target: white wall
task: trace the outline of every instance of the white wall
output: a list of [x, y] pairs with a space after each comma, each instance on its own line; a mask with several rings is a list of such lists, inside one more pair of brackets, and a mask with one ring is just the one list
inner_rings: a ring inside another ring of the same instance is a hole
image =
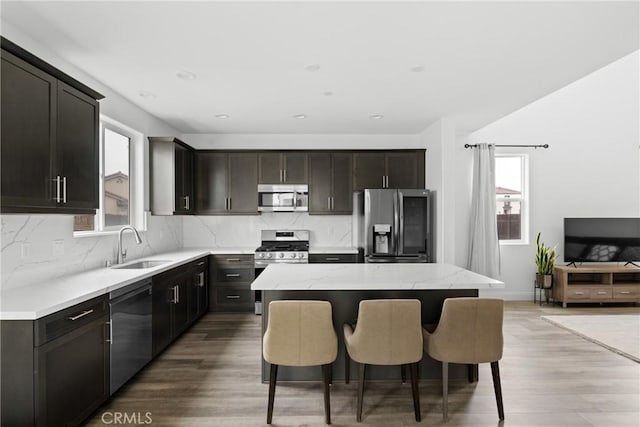
[[[22, 215], [6, 214], [1, 216], [2, 231], [1, 272], [1, 286], [5, 288], [21, 286], [63, 275], [103, 266], [105, 260], [116, 258], [116, 239], [115, 235], [73, 238], [73, 217], [69, 215]], [[92, 77], [62, 59], [46, 47], [46, 40], [35, 40], [17, 28], [2, 22], [2, 32], [3, 36], [104, 95], [105, 99], [100, 101], [100, 112], [121, 123], [146, 135], [178, 135], [178, 131], [142, 110]], [[147, 232], [142, 235], [144, 245], [138, 246], [128, 237], [130, 260], [144, 255], [168, 251], [182, 246], [182, 218], [160, 217], [148, 217]], [[148, 143], [145, 137], [144, 158], [148, 158]], [[59, 255], [60, 244], [63, 254]], [[57, 247], [54, 251], [54, 241]]]
[[[533, 240], [538, 231], [542, 232], [544, 242], [551, 245], [557, 244], [560, 252], [559, 261], [563, 261], [563, 217], [609, 217], [640, 216], [640, 115], [639, 98], [640, 52], [635, 52], [589, 75], [470, 135], [470, 141], [500, 144], [550, 144], [550, 149], [525, 150], [530, 156], [530, 195], [531, 235]], [[527, 245], [501, 247], [502, 261], [502, 279], [506, 284], [506, 290], [497, 292], [503, 297], [515, 299], [527, 299], [532, 297], [532, 282], [534, 275], [534, 241]], [[523, 152], [522, 149], [510, 149], [511, 152]], [[506, 148], [498, 152], [509, 152]]]

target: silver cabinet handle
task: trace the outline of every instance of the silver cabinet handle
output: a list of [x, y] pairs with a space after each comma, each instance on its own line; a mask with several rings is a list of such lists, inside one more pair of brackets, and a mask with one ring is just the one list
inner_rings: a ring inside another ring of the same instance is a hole
[[108, 326], [109, 330], [109, 338], [105, 340], [105, 341], [109, 343], [113, 343], [113, 338], [112, 333], [111, 322], [105, 322], [105, 325]]
[[341, 259], [338, 257], [326, 257], [325, 260], [328, 261], [338, 261]]
[[281, 183], [284, 182], [284, 176], [283, 171], [281, 168], [279, 171], [280, 177], [280, 181]]
[[283, 182], [287, 182], [287, 169], [284, 169], [283, 172]]
[[238, 258], [227, 258], [226, 261], [229, 262], [238, 262], [241, 260]]
[[184, 208], [185, 210], [189, 210], [190, 203], [189, 196], [185, 196], [183, 197], [185, 201]]
[[227, 272], [226, 277], [240, 277], [240, 274], [236, 273], [228, 273]]
[[584, 293], [582, 292], [575, 292], [576, 295], [584, 295]]
[[75, 316], [72, 316], [66, 318], [69, 320], [74, 321], [90, 314], [94, 312], [94, 311], [92, 308], [91, 310], [87, 310]]
[[204, 272], [202, 272], [197, 275], [196, 284], [196, 286], [201, 287], [201, 288], [204, 287]]
[[605, 291], [598, 291], [597, 294], [600, 295], [604, 295], [608, 293]]
[[59, 174], [55, 179], [51, 180], [56, 183], [56, 196], [52, 199], [59, 203], [61, 202], [61, 188], [60, 186], [61, 182]]
[[383, 174], [382, 179], [382, 188], [385, 188], [385, 177]]
[[627, 295], [631, 293], [630, 291], [620, 291], [619, 293], [623, 295]]
[[228, 210], [232, 210], [232, 198], [229, 197], [228, 200]]
[[205, 262], [203, 261], [198, 263], [197, 262], [197, 266], [201, 266], [205, 264]]
[[63, 189], [62, 193], [63, 195], [63, 203], [67, 204], [67, 178], [65, 175], [62, 179], [62, 183]]
[[335, 209], [334, 202], [334, 198], [335, 197], [331, 196], [331, 210], [334, 210]]
[[229, 299], [238, 299], [241, 297], [238, 295], [227, 295], [226, 298]]
[[327, 206], [328, 210], [331, 210], [331, 197], [328, 197], [327, 200], [328, 204]]
[[172, 287], [173, 294], [173, 298], [170, 302], [175, 304], [179, 304], [179, 285], [176, 285]]

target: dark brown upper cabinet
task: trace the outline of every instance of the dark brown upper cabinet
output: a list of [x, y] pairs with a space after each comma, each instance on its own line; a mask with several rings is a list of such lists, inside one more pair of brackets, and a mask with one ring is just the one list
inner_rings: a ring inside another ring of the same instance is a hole
[[310, 152], [308, 156], [309, 166], [308, 182], [309, 186], [309, 214], [352, 214], [352, 152]]
[[198, 214], [258, 214], [258, 198], [257, 194], [258, 174], [258, 155], [254, 152], [197, 151], [195, 168], [196, 184], [196, 209]]
[[[101, 99], [102, 95], [94, 92], [3, 38], [1, 57], [1, 149], [2, 182], [1, 187], [1, 211], [8, 213], [57, 213], [92, 214], [99, 206], [99, 136], [99, 104], [96, 99]], [[75, 86], [86, 90], [78, 90]]]
[[194, 150], [176, 137], [149, 137], [150, 173], [151, 180], [150, 187], [150, 202], [151, 212], [156, 215], [172, 215], [191, 214], [195, 213], [194, 192]]
[[392, 151], [359, 151], [353, 153], [353, 191], [359, 191], [367, 189], [397, 188], [414, 189], [424, 188], [425, 182], [425, 150], [394, 150]]
[[307, 152], [261, 152], [258, 155], [259, 184], [307, 184]]

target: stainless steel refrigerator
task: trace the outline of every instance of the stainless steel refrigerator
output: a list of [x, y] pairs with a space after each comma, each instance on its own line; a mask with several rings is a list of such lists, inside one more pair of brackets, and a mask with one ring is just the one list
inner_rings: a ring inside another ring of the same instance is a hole
[[434, 217], [432, 212], [433, 204], [432, 198], [433, 193], [426, 189], [367, 189], [361, 192], [354, 193], [354, 213], [353, 217], [354, 243], [364, 251], [364, 259], [366, 263], [387, 262], [435, 262], [433, 251], [434, 246], [433, 229]]

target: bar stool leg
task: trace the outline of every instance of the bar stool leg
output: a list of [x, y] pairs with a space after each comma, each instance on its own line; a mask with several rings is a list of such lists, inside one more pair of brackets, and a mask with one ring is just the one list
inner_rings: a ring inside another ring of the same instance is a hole
[[402, 383], [406, 383], [406, 365], [401, 365], [401, 377]]
[[410, 371], [412, 390], [415, 418], [417, 422], [421, 422], [421, 416], [419, 396], [418, 377], [418, 362], [410, 364]]
[[324, 388], [324, 396], [325, 416], [325, 420], [326, 424], [331, 424], [330, 407], [330, 389], [329, 387], [331, 375], [331, 364], [322, 365], [322, 369]]
[[350, 380], [350, 358], [347, 350], [345, 346], [345, 384], [349, 384]]
[[365, 376], [366, 368], [366, 364], [362, 363], [359, 367], [359, 385], [358, 389], [357, 408], [357, 422], [361, 422], [362, 420], [363, 395], [364, 391]]
[[448, 362], [442, 362], [442, 378], [443, 400], [443, 417], [446, 422], [448, 419]]
[[498, 409], [499, 419], [504, 421], [504, 415], [502, 394], [499, 370], [499, 365], [498, 361], [490, 363], [492, 372], [493, 382], [497, 405]]
[[275, 393], [276, 383], [277, 377], [278, 365], [274, 364], [271, 364], [270, 369], [269, 393], [268, 400], [267, 425], [272, 423], [273, 408]]

